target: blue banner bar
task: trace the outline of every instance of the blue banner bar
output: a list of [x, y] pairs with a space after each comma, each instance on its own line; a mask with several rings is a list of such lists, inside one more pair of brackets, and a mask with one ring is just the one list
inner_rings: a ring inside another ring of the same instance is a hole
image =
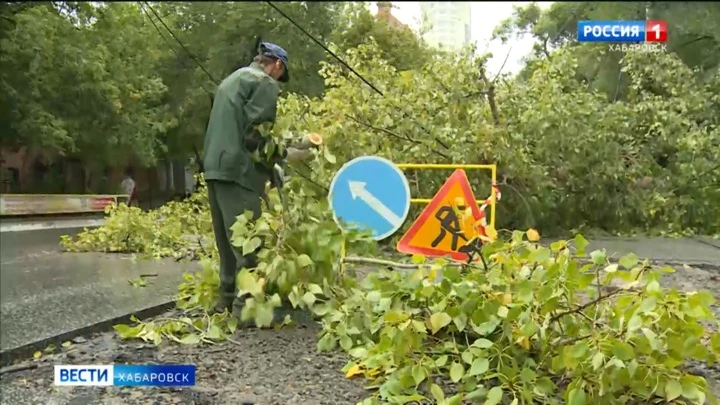
[[113, 386], [191, 386], [195, 385], [195, 381], [196, 365], [113, 365]]
[[645, 21], [589, 21], [585, 20], [578, 22], [578, 32], [577, 36], [579, 42], [612, 42], [616, 43], [625, 42], [644, 42], [646, 38]]

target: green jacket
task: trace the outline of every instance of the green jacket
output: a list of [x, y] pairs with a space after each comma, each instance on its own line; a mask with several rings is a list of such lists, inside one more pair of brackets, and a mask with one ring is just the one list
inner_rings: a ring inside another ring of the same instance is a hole
[[253, 63], [248, 67], [239, 69], [223, 80], [216, 91], [210, 118], [204, 141], [204, 152], [203, 159], [205, 180], [232, 181], [263, 194], [267, 183], [272, 173], [260, 163], [256, 163], [246, 145], [246, 138], [253, 139], [258, 143], [262, 135], [254, 128], [263, 123], [275, 121], [279, 85], [272, 77], [268, 76], [258, 64]]

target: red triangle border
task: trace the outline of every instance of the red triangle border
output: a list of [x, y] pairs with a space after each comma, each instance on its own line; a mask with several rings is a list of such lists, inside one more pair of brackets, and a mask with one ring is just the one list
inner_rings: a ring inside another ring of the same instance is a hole
[[450, 256], [453, 260], [465, 261], [469, 258], [466, 253], [456, 252], [448, 252], [443, 250], [410, 246], [409, 244], [423, 225], [427, 222], [445, 197], [450, 191], [453, 185], [459, 183], [466, 202], [471, 202], [471, 208], [473, 215], [476, 220], [480, 219], [481, 215], [478, 205], [466, 174], [463, 169], [456, 169], [441, 187], [431, 201], [423, 210], [413, 224], [403, 236], [397, 244], [397, 250], [402, 253], [438, 256]]

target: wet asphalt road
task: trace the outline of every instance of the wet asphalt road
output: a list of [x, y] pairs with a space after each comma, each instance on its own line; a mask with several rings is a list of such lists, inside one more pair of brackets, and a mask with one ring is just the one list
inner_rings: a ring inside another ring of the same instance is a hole
[[[171, 260], [155, 261], [136, 260], [130, 255], [87, 253], [62, 253], [58, 244], [60, 234], [77, 234], [81, 228], [36, 230], [0, 233], [0, 349], [4, 351], [153, 306], [169, 301], [176, 292], [184, 272], [196, 268], [194, 264], [178, 264]], [[134, 288], [127, 282], [143, 274], [158, 274], [148, 279], [147, 287]]]

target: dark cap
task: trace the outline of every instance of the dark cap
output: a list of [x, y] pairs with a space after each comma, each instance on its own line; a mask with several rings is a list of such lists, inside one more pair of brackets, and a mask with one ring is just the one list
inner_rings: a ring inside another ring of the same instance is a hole
[[288, 56], [286, 51], [281, 47], [275, 44], [267, 42], [262, 42], [260, 45], [260, 54], [273, 58], [281, 60], [284, 66], [284, 72], [282, 76], [278, 79], [281, 82], [289, 82]]

